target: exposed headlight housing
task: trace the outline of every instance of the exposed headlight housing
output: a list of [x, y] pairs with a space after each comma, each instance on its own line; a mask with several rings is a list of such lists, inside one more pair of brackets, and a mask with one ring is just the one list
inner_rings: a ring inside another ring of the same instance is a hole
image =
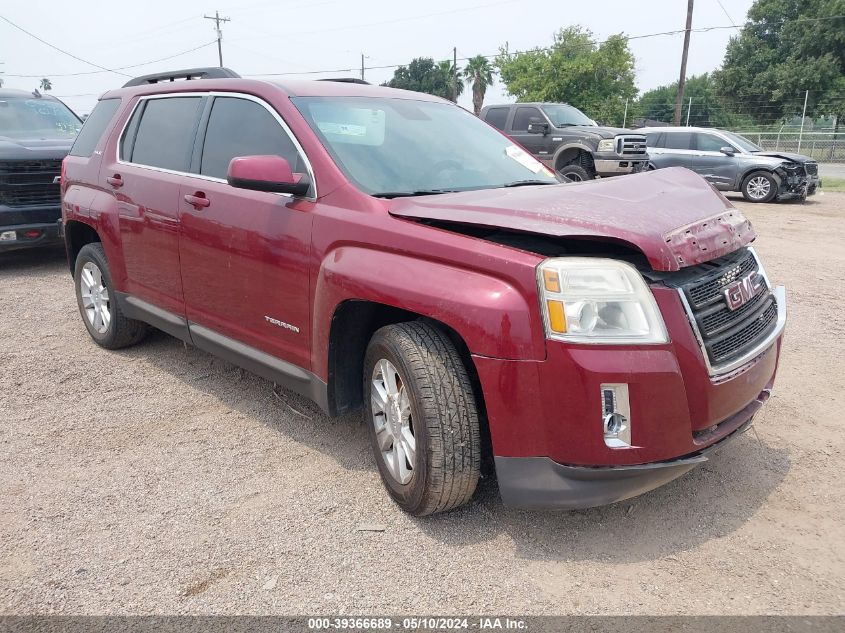
[[547, 338], [567, 342], [601, 344], [659, 344], [668, 342], [668, 334], [653, 295], [642, 276], [632, 265], [617, 260], [594, 258], [567, 257], [547, 259], [538, 266], [538, 283]]
[[597, 149], [598, 152], [614, 152], [616, 143], [615, 139], [605, 139], [599, 141]]

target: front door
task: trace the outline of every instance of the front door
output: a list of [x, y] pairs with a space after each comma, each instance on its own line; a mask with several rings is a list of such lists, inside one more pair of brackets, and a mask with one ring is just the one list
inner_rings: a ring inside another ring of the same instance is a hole
[[719, 189], [728, 190], [732, 189], [737, 178], [739, 162], [736, 157], [721, 152], [721, 147], [732, 147], [731, 144], [714, 134], [702, 132], [694, 134], [695, 152], [693, 156], [693, 162], [692, 169], [709, 181]]
[[538, 107], [530, 106], [517, 106], [513, 116], [509, 135], [536, 158], [548, 164], [552, 157], [553, 152], [550, 151], [550, 134], [533, 133], [528, 131], [528, 125], [532, 119], [539, 119], [544, 122], [549, 123]]
[[104, 161], [100, 174], [102, 188], [114, 192], [117, 202], [119, 228], [127, 277], [127, 293], [180, 316], [184, 313], [183, 291], [179, 268], [179, 207], [181, 183], [188, 168], [199, 116], [204, 100], [203, 96], [177, 96], [145, 99], [138, 103], [119, 143], [119, 158], [116, 162], [114, 156]]
[[288, 160], [295, 172], [304, 173], [307, 168], [289, 133], [271, 107], [256, 99], [233, 95], [214, 97], [207, 119], [200, 129], [201, 146], [194, 160], [194, 170], [199, 174], [185, 178], [180, 197], [181, 236], [180, 241], [181, 268], [188, 320], [306, 369], [310, 368], [309, 263], [313, 202], [280, 194], [232, 188], [225, 180], [230, 160], [236, 156], [277, 154]]

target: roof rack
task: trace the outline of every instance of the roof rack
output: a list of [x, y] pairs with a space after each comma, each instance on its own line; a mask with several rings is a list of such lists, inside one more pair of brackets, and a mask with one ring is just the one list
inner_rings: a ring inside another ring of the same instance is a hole
[[317, 81], [328, 81], [346, 83], [350, 83], [366, 85], [371, 85], [370, 83], [362, 79], [354, 78], [351, 77], [347, 78], [322, 78]]
[[190, 69], [173, 71], [162, 73], [158, 73], [135, 77], [124, 84], [123, 87], [128, 87], [152, 84], [168, 81], [172, 82], [178, 79], [192, 80], [197, 79], [238, 78], [241, 76], [231, 69], [223, 67], [203, 67]]

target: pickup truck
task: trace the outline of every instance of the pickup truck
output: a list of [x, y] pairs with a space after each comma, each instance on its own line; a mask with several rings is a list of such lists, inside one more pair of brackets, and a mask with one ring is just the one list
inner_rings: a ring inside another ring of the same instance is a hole
[[40, 93], [9, 89], [0, 89], [0, 252], [60, 243], [59, 224], [61, 213], [59, 180], [61, 164], [83, 122], [60, 100]]
[[558, 103], [517, 103], [485, 106], [480, 113], [481, 118], [513, 139], [540, 161], [569, 181], [582, 181], [642, 172], [647, 168], [649, 159], [647, 152], [645, 135], [628, 129], [599, 126], [578, 109], [568, 104]]
[[399, 507], [416, 516], [449, 510], [471, 500], [484, 464], [493, 465], [504, 503], [523, 508], [580, 508], [612, 503], [650, 490], [685, 473], [748, 428], [773, 388], [786, 316], [785, 289], [773, 285], [752, 245], [756, 233], [742, 213], [697, 175], [680, 167], [584, 183], [560, 183], [552, 171], [484, 122], [452, 103], [424, 94], [341, 81], [265, 81], [239, 78], [232, 70], [194, 69], [138, 78], [102, 96], [62, 167], [64, 236], [81, 319], [94, 343], [111, 350], [139, 343], [152, 326], [314, 400], [329, 416], [361, 410], [382, 482]]

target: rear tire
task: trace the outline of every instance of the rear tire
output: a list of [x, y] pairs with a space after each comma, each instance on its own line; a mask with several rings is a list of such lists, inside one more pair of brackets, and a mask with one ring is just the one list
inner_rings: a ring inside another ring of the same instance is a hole
[[467, 371], [453, 343], [443, 332], [423, 322], [409, 322], [383, 327], [374, 334], [367, 348], [364, 365], [365, 422], [369, 427], [372, 447], [383, 483], [396, 503], [409, 514], [419, 516], [451, 510], [469, 501], [475, 491], [480, 473], [481, 440], [476, 402]]
[[96, 242], [83, 246], [76, 259], [74, 273], [74, 281], [78, 305], [83, 322], [92, 338], [99, 345], [107, 349], [117, 349], [133, 345], [143, 339], [147, 332], [147, 324], [124, 317], [117, 299], [102, 243]]
[[741, 192], [746, 200], [755, 203], [766, 203], [772, 201], [777, 194], [778, 185], [772, 174], [764, 171], [756, 171], [748, 175], [744, 180], [742, 184]]
[[571, 163], [562, 167], [558, 172], [559, 175], [566, 178], [570, 181], [575, 182], [593, 180], [594, 176], [589, 173], [585, 168], [580, 165], [575, 163]]

